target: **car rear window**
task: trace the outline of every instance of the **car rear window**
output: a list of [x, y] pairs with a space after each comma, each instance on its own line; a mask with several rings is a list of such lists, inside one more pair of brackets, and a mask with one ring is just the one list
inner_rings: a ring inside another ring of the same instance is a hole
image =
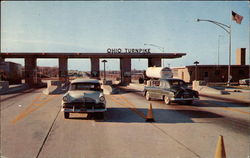
[[172, 85], [170, 86], [178, 86], [183, 87], [187, 87], [187, 85], [184, 81], [180, 80], [171, 80], [168, 82]]

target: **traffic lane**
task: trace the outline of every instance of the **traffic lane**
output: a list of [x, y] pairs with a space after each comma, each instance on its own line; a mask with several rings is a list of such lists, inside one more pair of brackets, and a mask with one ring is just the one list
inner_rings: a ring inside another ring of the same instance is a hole
[[229, 101], [225, 101], [219, 100], [203, 97], [200, 98], [202, 99], [198, 102], [194, 103], [194, 105], [192, 106], [203, 107], [201, 108], [214, 113], [220, 114], [225, 117], [225, 119], [229, 120], [232, 124], [233, 125], [237, 125], [241, 126], [245, 128], [248, 128], [250, 123], [249, 116], [250, 118], [250, 111], [249, 106], [246, 106], [242, 104], [233, 103]]
[[64, 119], [62, 112], [60, 113], [42, 150], [39, 157], [88, 157], [97, 158], [101, 157], [105, 158], [142, 157], [182, 157], [187, 158], [194, 157], [198, 157], [196, 154], [190, 151], [167, 135], [163, 133], [145, 121], [146, 120], [124, 105], [119, 104], [111, 99], [109, 98], [112, 96], [106, 96], [108, 109], [105, 120], [94, 120], [94, 118], [89, 117], [85, 114], [71, 114], [69, 119]]
[[[247, 115], [239, 113], [235, 111], [230, 111], [219, 109], [220, 107], [204, 107], [199, 103], [203, 101], [199, 101], [192, 105], [174, 105], [170, 108], [174, 109], [179, 112], [190, 117], [193, 122], [191, 126], [187, 123], [180, 126], [173, 126], [175, 125], [166, 126], [163, 124], [157, 124], [160, 128], [179, 140], [184, 144], [188, 144], [188, 147], [196, 152], [203, 157], [213, 157], [217, 141], [219, 135], [223, 135], [225, 144], [226, 150], [228, 157], [235, 157], [244, 158], [249, 156], [249, 143], [248, 139], [249, 135], [249, 120]], [[159, 103], [163, 106], [165, 106], [164, 103]], [[202, 106], [200, 107], [196, 105]]]
[[[200, 101], [195, 101], [193, 105], [179, 105], [175, 103], [171, 105], [166, 107], [178, 110], [181, 106], [180, 110], [186, 107], [190, 109], [190, 108], [194, 108], [192, 109], [198, 111], [202, 109], [204, 110], [200, 112], [195, 115], [200, 115], [203, 113], [208, 116], [210, 112], [211, 113], [215, 115], [220, 115], [227, 118], [227, 119], [234, 120], [234, 122], [240, 122], [240, 124], [245, 124], [243, 125], [247, 128], [249, 124], [249, 118], [250, 112], [249, 105], [243, 104], [237, 102], [233, 102], [229, 100], [213, 99], [215, 98], [207, 97], [200, 97]], [[144, 98], [142, 93], [144, 92], [133, 89], [123, 87], [121, 88], [120, 89], [121, 93], [132, 93], [138, 96], [138, 99], [142, 97]], [[163, 108], [165, 104], [161, 101], [158, 101], [163, 104]], [[182, 112], [186, 113], [186, 110]], [[203, 107], [204, 108], [197, 108], [199, 107]]]
[[[228, 124], [235, 125], [235, 122], [240, 125], [247, 129], [249, 124], [249, 117], [250, 113], [248, 111], [248, 107], [239, 105], [236, 105], [229, 102], [228, 103], [214, 100], [209, 100], [202, 97], [200, 101], [195, 101], [193, 105], [181, 105], [174, 103], [170, 105], [165, 105], [163, 101], [155, 100], [150, 101], [146, 101], [145, 98], [140, 95], [134, 95], [134, 93], [124, 93], [127, 99], [120, 96], [116, 96], [121, 100], [126, 99], [125, 103], [131, 100], [134, 102], [133, 106], [136, 106], [139, 111], [146, 114], [150, 103], [152, 103], [154, 112], [158, 114], [154, 117], [158, 122], [167, 123], [171, 123], [199, 122], [208, 120], [209, 118], [213, 119], [214, 118], [222, 118], [228, 120]], [[146, 103], [139, 103], [142, 99]]]
[[[120, 134], [126, 135], [129, 125], [136, 123], [140, 125], [143, 124], [148, 124], [144, 122], [142, 117], [140, 116], [135, 112], [130, 109], [131, 104], [127, 103], [121, 105], [116, 102], [117, 103], [114, 104], [118, 106], [113, 106], [108, 109], [112, 109], [108, 111], [107, 116], [107, 122], [103, 122], [105, 124], [105, 129], [107, 123], [117, 124], [118, 125], [122, 123], [123, 124], [130, 124], [124, 128], [121, 128], [121, 130], [125, 132], [124, 133], [120, 132], [120, 131], [116, 133], [122, 133]], [[178, 140], [178, 136], [174, 137], [164, 130], [160, 128], [155, 127], [153, 128], [159, 131], [157, 132], [154, 132], [158, 134], [152, 136], [154, 139], [152, 140], [153, 142], [158, 143], [154, 141], [156, 141], [159, 139], [164, 139], [163, 137], [158, 139], [156, 135], [158, 135], [161, 137], [162, 133], [166, 137], [174, 142], [172, 144], [170, 140], [169, 143], [163, 144], [168, 150], [166, 151], [170, 152], [176, 149], [171, 148], [173, 144], [178, 144], [184, 148], [186, 149], [185, 154], [190, 154], [189, 147], [188, 145], [184, 144], [183, 144], [181, 140]], [[132, 145], [130, 145], [135, 147], [136, 151], [133, 151], [134, 147], [133, 149], [128, 148], [131, 146], [127, 145], [120, 145], [127, 149], [124, 153], [128, 152], [129, 154], [126, 155], [140, 155], [149, 154], [144, 152], [143, 153], [144, 148], [139, 143], [137, 148], [136, 146], [137, 142], [136, 141], [134, 142], [130, 140], [132, 143]], [[146, 110], [148, 106], [148, 102], [143, 99], [137, 99], [132, 96], [123, 96], [130, 98], [127, 100], [131, 100], [135, 105], [136, 106], [140, 105], [141, 106], [145, 106], [144, 110]], [[51, 135], [54, 135], [54, 137], [57, 137], [58, 133], [57, 132], [55, 133], [51, 132], [48, 136], [48, 138], [45, 142], [44, 146], [46, 146], [48, 142], [49, 144], [51, 139]], [[82, 121], [81, 117], [77, 117], [72, 119], [71, 120], [71, 121], [76, 120], [80, 121], [79, 124], [73, 125], [73, 127], [78, 127], [82, 125], [81, 122]], [[45, 156], [50, 155], [58, 155], [58, 153], [53, 150], [53, 151], [46, 152]], [[70, 141], [69, 144], [79, 143], [73, 139], [73, 143], [70, 140], [66, 139], [65, 142], [66, 142]], [[150, 155], [156, 155], [162, 152], [159, 150], [154, 150], [156, 151]], [[69, 132], [69, 136], [71, 134], [74, 138], [74, 134], [78, 129], [75, 130]], [[41, 156], [46, 151], [42, 146], [41, 151]], [[136, 124], [131, 131], [138, 130]], [[52, 127], [51, 131], [58, 127], [55, 122], [55, 126]], [[96, 155], [91, 152], [97, 152], [93, 149], [89, 154], [89, 155], [94, 154], [92, 155]], [[94, 141], [91, 139], [95, 139], [96, 135], [93, 135], [93, 137], [90, 137], [91, 141]], [[147, 144], [147, 141], [143, 140], [139, 141], [144, 143], [142, 144]], [[83, 129], [78, 132], [84, 132], [85, 130], [85, 126]], [[166, 117], [165, 113], [162, 113], [162, 117]], [[182, 153], [181, 151], [176, 153], [176, 154], [180, 155]], [[173, 117], [177, 115], [173, 114], [168, 117]], [[121, 127], [116, 127], [115, 130], [119, 130]], [[143, 129], [149, 130], [151, 130], [144, 127], [140, 127]], [[182, 125], [181, 121], [177, 121], [180, 123], [176, 125]], [[137, 138], [132, 136], [133, 140], [137, 140]], [[80, 152], [80, 148], [79, 151], [76, 155], [80, 155], [81, 151]], [[61, 133], [63, 133], [65, 129], [63, 127]], [[125, 138], [121, 138], [120, 141], [124, 141]], [[122, 154], [119, 150], [117, 155]], [[63, 117], [61, 113], [59, 113], [59, 116]], [[190, 119], [190, 118], [184, 115], [185, 118]], [[159, 155], [164, 155], [168, 153], [163, 152], [165, 153]], [[64, 147], [60, 147], [60, 149], [65, 149]], [[138, 107], [140, 111], [142, 107]], [[143, 135], [143, 133], [141, 133], [137, 135]], [[116, 142], [116, 138], [112, 141]], [[174, 145], [174, 146], [178, 148], [178, 145]], [[151, 150], [147, 147], [147, 151]], [[92, 131], [90, 131], [89, 134], [90, 136]], [[149, 138], [150, 136], [150, 132], [148, 136]], [[96, 141], [95, 143], [93, 148], [95, 147]], [[105, 153], [104, 153], [100, 155], [105, 155]], [[96, 156], [98, 158], [100, 154]], [[89, 122], [88, 118], [86, 121]], [[165, 123], [163, 124], [170, 125], [166, 123]], [[96, 142], [99, 143], [104, 141], [99, 141], [101, 142]], [[154, 147], [156, 145], [153, 143]], [[60, 102], [60, 99], [57, 101]], [[58, 146], [55, 148], [58, 149]], [[127, 156], [130, 157], [134, 157], [132, 156]], [[98, 122], [98, 123], [102, 123], [102, 122]], [[144, 132], [143, 130], [140, 132]], [[152, 139], [148, 139], [149, 141]], [[111, 151], [111, 149], [107, 151]], [[143, 102], [140, 101], [143, 100]], [[160, 135], [158, 132], [160, 132]], [[126, 107], [127, 104], [127, 109]], [[109, 111], [111, 112], [110, 114]], [[174, 112], [177, 113], [179, 112]], [[86, 137], [89, 138], [88, 136]], [[57, 142], [56, 140], [55, 143]], [[109, 145], [111, 144], [106, 144]], [[113, 152], [113, 147], [112, 150]], [[163, 157], [165, 156], [160, 156]]]
[[[248, 138], [249, 134], [249, 123], [245, 124], [238, 124], [241, 120], [237, 118], [237, 122], [223, 115], [226, 113], [230, 113], [230, 115], [234, 115], [239, 113], [232, 111], [224, 111], [222, 114], [217, 108], [213, 106], [208, 108], [207, 107], [197, 106], [200, 101], [196, 102], [195, 105], [180, 105], [176, 104], [170, 105], [166, 105], [161, 101], [150, 101], [153, 105], [154, 117], [156, 121], [155, 125], [162, 131], [167, 133], [175, 139], [183, 144], [203, 157], [213, 157], [217, 140], [219, 135], [225, 136], [227, 143], [227, 150], [229, 150], [230, 157], [243, 157], [243, 158], [248, 156], [249, 146]], [[142, 100], [146, 101], [139, 95], [133, 95], [133, 93], [127, 93], [126, 96], [129, 100], [137, 101], [138, 109], [142, 110], [147, 109], [149, 102], [139, 104], [138, 101]], [[164, 111], [159, 109], [174, 110], [176, 114], [166, 116]], [[180, 116], [189, 119], [185, 122], [180, 122]], [[171, 124], [169, 120], [176, 120], [177, 120], [175, 124], [173, 123]], [[246, 119], [249, 117], [244, 115], [244, 118]], [[176, 115], [177, 112], [180, 115]], [[242, 153], [238, 153], [239, 150]], [[211, 149], [212, 146], [214, 149]]]
[[[141, 106], [147, 107], [147, 101], [125, 94], [121, 99], [118, 95], [116, 101], [107, 97], [108, 101], [114, 102], [114, 106], [109, 107], [107, 114], [107, 119], [103, 122], [97, 122], [86, 119], [84, 115], [82, 116], [75, 115], [72, 119], [64, 120], [63, 115], [59, 114], [61, 121], [57, 120], [48, 138], [40, 155], [42, 157], [76, 157], [80, 156], [91, 157], [141, 157], [146, 155], [149, 157], [157, 156], [158, 157], [165, 157], [171, 153], [171, 157], [176, 157], [183, 154], [188, 156], [186, 157], [212, 157], [215, 149], [211, 149], [211, 146], [216, 146], [218, 134], [221, 134], [224, 129], [226, 134], [229, 130], [225, 128], [213, 123], [219, 120], [217, 117], [209, 118], [205, 117], [206, 122], [198, 122], [194, 121], [190, 122], [167, 123], [167, 122], [146, 123], [142, 116], [133, 110], [132, 106], [136, 107], [139, 111], [148, 109]], [[233, 151], [230, 155], [236, 154], [238, 150], [245, 154], [247, 150], [245, 149], [246, 145], [239, 143], [246, 138], [240, 134], [239, 142], [236, 141], [236, 146], [240, 144], [242, 148]], [[166, 116], [165, 113], [160, 114], [154, 110], [156, 117], [165, 120]], [[159, 109], [164, 105], [155, 103], [160, 101], [153, 101]], [[124, 97], [128, 97], [133, 103], [128, 103]], [[191, 120], [190, 118], [182, 114], [177, 117], [182, 117]], [[184, 152], [176, 150], [176, 147], [185, 149]], [[236, 133], [234, 132], [228, 134], [230, 137]], [[177, 115], [173, 114], [172, 115], [168, 115], [168, 117], [173, 117]], [[235, 148], [235, 144], [228, 149]], [[174, 113], [179, 113], [176, 109]], [[157, 146], [160, 142], [161, 147]], [[117, 103], [120, 99], [121, 103]], [[237, 155], [241, 157], [241, 153]], [[135, 100], [136, 105], [133, 104]]]
[[106, 96], [108, 109], [105, 120], [101, 120], [97, 121], [87, 117], [87, 114], [74, 114], [70, 115], [70, 119], [64, 119], [63, 113], [60, 113], [58, 118], [55, 123], [39, 157], [112, 157], [117, 158], [122, 157], [164, 157], [168, 156], [173, 157], [197, 157], [195, 154], [189, 151], [184, 147], [163, 133], [147, 123], [146, 123], [144, 119], [133, 111], [126, 107], [117, 103], [110, 99], [110, 96]]
[[[52, 96], [47, 96], [41, 93], [30, 93], [24, 96], [26, 97], [21, 99], [19, 97], [11, 99], [15, 101], [13, 105], [1, 111], [1, 151], [3, 156], [16, 158], [14, 157], [36, 157], [50, 128], [57, 114], [60, 110], [60, 105], [57, 103], [60, 103], [61, 99], [60, 95]], [[17, 106], [21, 104], [23, 106]], [[5, 103], [6, 101], [2, 102]]]

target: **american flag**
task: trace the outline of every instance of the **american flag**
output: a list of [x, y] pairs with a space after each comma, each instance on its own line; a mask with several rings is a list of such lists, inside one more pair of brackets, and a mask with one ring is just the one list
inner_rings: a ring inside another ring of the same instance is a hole
[[232, 11], [232, 20], [235, 20], [237, 22], [235, 23], [241, 24], [242, 19], [243, 21], [243, 16], [240, 15]]

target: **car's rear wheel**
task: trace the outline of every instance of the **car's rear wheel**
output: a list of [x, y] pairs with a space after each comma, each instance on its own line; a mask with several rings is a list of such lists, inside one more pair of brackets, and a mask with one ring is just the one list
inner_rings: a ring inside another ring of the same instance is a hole
[[149, 92], [147, 90], [146, 95], [146, 100], [149, 100], [147, 101], [151, 100]]
[[69, 118], [70, 113], [68, 112], [64, 112], [64, 118], [67, 119]]
[[164, 96], [164, 100], [165, 104], [170, 105], [171, 103], [170, 98], [168, 96]]

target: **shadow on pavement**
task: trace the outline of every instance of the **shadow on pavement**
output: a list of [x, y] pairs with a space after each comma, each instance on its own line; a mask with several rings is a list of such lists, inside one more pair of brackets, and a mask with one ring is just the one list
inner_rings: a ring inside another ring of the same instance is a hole
[[224, 97], [210, 95], [200, 94], [200, 96], [205, 97], [212, 98], [213, 99], [222, 100], [220, 101], [225, 102], [226, 101], [232, 103], [237, 104], [240, 105], [238, 104], [245, 106], [250, 106], [250, 102], [248, 101], [240, 100], [232, 96], [231, 98], [222, 98]]
[[[192, 119], [195, 118], [219, 118], [223, 116], [216, 114], [209, 112], [204, 111], [188, 110], [182, 110], [162, 109], [153, 109], [154, 118], [157, 124], [158, 123], [194, 123]], [[138, 115], [138, 114], [127, 108], [108, 108], [108, 110], [105, 115], [105, 120], [99, 122], [117, 122], [122, 123], [120, 122], [127, 123], [147, 123], [144, 118]], [[143, 113], [145, 117], [146, 117], [148, 109], [136, 109], [139, 111]]]
[[247, 104], [246, 102], [246, 104], [234, 102], [228, 102], [216, 100], [201, 100], [196, 102], [192, 105], [196, 106], [209, 107], [249, 107], [250, 105], [250, 104]]

